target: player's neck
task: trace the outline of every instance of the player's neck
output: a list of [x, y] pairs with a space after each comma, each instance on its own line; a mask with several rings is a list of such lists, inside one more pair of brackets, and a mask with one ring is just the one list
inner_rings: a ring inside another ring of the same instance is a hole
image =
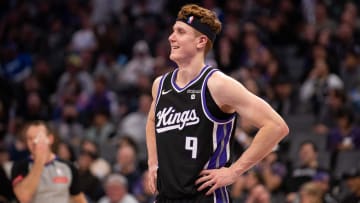
[[177, 85], [181, 87], [185, 86], [199, 74], [205, 65], [205, 63], [203, 59], [201, 58], [202, 59], [192, 58], [194, 59], [185, 62], [179, 63], [178, 64], [179, 70], [177, 74], [176, 81]]

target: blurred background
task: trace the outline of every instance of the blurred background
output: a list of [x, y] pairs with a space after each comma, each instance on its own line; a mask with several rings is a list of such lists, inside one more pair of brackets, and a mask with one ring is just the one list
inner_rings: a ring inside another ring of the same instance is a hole
[[[102, 196], [112, 196], [112, 190], [122, 191], [120, 195], [132, 195], [141, 203], [152, 202], [154, 198], [144, 183], [147, 178], [145, 123], [152, 99], [150, 94], [152, 82], [156, 77], [175, 68], [175, 64], [168, 59], [169, 49], [168, 37], [179, 9], [186, 3], [196, 3], [214, 11], [222, 22], [223, 28], [205, 62], [217, 68], [239, 81], [252, 92], [265, 100], [284, 117], [290, 128], [290, 135], [264, 160], [238, 180], [229, 190], [234, 203], [251, 202], [358, 202], [360, 198], [360, 1], [354, 0], [200, 0], [196, 1], [138, 0], [0, 0], [0, 166], [0, 202], [12, 202], [14, 198], [9, 180], [12, 163], [29, 155], [21, 135], [21, 127], [29, 120], [47, 120], [55, 131], [58, 138], [56, 153], [61, 158], [75, 163], [80, 173], [81, 187], [90, 202], [97, 202]], [[233, 147], [235, 160], [246, 148], [258, 130], [239, 117]], [[114, 182], [104, 183], [108, 174], [124, 176], [128, 182], [118, 181], [123, 190], [115, 187], [104, 187], [121, 179], [113, 177]]]

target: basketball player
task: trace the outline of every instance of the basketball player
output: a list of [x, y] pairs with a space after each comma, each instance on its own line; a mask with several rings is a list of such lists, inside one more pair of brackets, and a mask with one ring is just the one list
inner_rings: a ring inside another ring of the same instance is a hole
[[[152, 93], [154, 99], [148, 116], [147, 131], [148, 165], [150, 174], [149, 186], [154, 193], [158, 191], [157, 202], [199, 202], [203, 203], [224, 202], [230, 202], [226, 187], [231, 184], [247, 170], [253, 166], [269, 153], [278, 142], [288, 134], [288, 127], [281, 117], [264, 101], [251, 93], [238, 82], [218, 70], [208, 66], [204, 63], [205, 56], [211, 48], [216, 36], [221, 30], [221, 24], [213, 12], [193, 4], [183, 6], [179, 12], [177, 20], [173, 26], [173, 33], [168, 37], [171, 47], [170, 59], [177, 63], [178, 68], [156, 79], [153, 84]], [[251, 145], [236, 162], [230, 165], [229, 141], [235, 127], [235, 118], [237, 114], [259, 128], [258, 132]]]

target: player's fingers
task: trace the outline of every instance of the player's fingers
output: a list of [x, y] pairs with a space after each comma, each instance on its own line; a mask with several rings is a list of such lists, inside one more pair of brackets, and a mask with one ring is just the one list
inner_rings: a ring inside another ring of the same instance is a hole
[[155, 189], [154, 182], [152, 181], [150, 182], [149, 183], [150, 192], [153, 194], [155, 194]]
[[150, 174], [150, 175], [148, 183], [149, 188], [151, 193], [154, 194], [155, 194], [156, 188], [155, 190], [155, 185], [156, 179], [154, 178], [154, 174]]
[[195, 183], [195, 185], [197, 185], [203, 182], [205, 182], [211, 179], [211, 177], [209, 176], [203, 176], [199, 178], [198, 178]]
[[210, 174], [210, 170], [203, 170], [200, 172], [200, 176], [205, 176]]
[[216, 184], [215, 184], [207, 191], [206, 195], [210, 195], [215, 192], [216, 189], [218, 188]]
[[214, 181], [210, 179], [210, 180], [207, 181], [202, 184], [198, 189], [198, 191], [200, 191], [204, 189], [212, 186], [213, 184], [214, 186]]

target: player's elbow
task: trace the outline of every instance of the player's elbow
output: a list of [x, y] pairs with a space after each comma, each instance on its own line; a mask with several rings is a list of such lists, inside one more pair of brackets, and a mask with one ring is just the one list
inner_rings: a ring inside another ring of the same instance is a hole
[[20, 187], [15, 187], [14, 190], [17, 200], [21, 203], [27, 203], [31, 202], [32, 198], [32, 194], [31, 194], [27, 191], [24, 189]]
[[284, 122], [280, 122], [277, 126], [277, 130], [278, 132], [277, 134], [282, 138], [283, 138], [288, 135], [290, 130], [289, 129], [288, 125]]

